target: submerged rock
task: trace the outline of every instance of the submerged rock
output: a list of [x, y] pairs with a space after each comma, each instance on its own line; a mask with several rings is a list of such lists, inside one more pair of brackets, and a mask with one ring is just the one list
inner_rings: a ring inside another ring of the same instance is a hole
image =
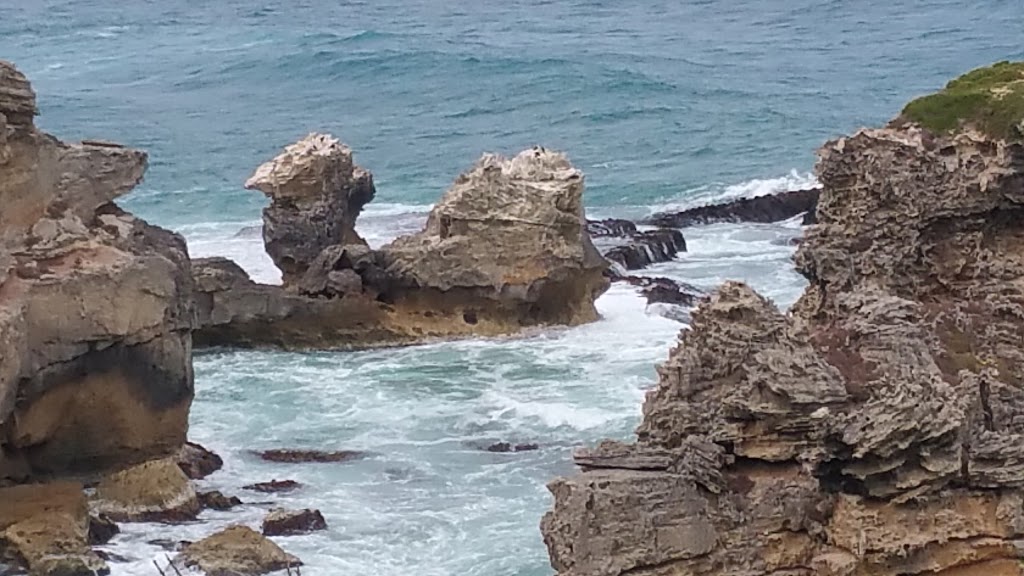
[[301, 488], [302, 484], [292, 480], [272, 480], [269, 482], [258, 483], [245, 486], [242, 488], [249, 490], [265, 493], [289, 492]]
[[358, 451], [326, 451], [283, 449], [274, 449], [257, 453], [262, 460], [283, 463], [319, 463], [342, 462], [364, 458], [366, 453]]
[[178, 235], [153, 226], [117, 208], [113, 202], [140, 181], [147, 165], [146, 153], [103, 142], [63, 143], [34, 127], [35, 97], [26, 79], [10, 63], [0, 63], [0, 357], [0, 482], [105, 471], [173, 453], [184, 440], [193, 389], [191, 355], [192, 279], [185, 241]]
[[657, 226], [680, 228], [696, 225], [720, 222], [742, 222], [769, 223], [782, 221], [805, 213], [804, 225], [813, 223], [817, 203], [821, 188], [802, 189], [749, 198], [744, 198], [719, 204], [694, 208], [677, 212], [668, 212], [655, 214], [642, 220], [641, 223]]
[[624, 276], [615, 278], [639, 288], [639, 292], [644, 296], [648, 304], [661, 303], [688, 307], [694, 305], [698, 298], [704, 296], [703, 291], [691, 285], [668, 278], [662, 277], [632, 276]]
[[373, 199], [375, 192], [372, 175], [354, 164], [351, 150], [332, 136], [313, 133], [286, 148], [280, 155], [260, 166], [245, 184], [246, 188], [261, 190], [272, 202], [263, 212], [263, 236], [267, 251], [282, 273], [285, 286], [296, 283], [324, 249], [333, 245], [366, 244], [355, 230], [355, 222], [364, 205]]
[[223, 461], [220, 456], [198, 444], [191, 442], [186, 442], [179, 451], [176, 457], [176, 462], [189, 479], [202, 479], [219, 470], [223, 467]]
[[298, 558], [283, 551], [279, 546], [250, 528], [243, 526], [232, 526], [222, 531], [184, 547], [176, 561], [187, 567], [196, 567], [208, 576], [242, 576], [258, 575], [297, 567], [303, 564]]
[[326, 529], [327, 525], [325, 520], [320, 511], [312, 509], [294, 510], [287, 510], [279, 508], [271, 511], [262, 522], [262, 533], [266, 536], [298, 535]]
[[103, 514], [116, 521], [157, 522], [179, 522], [195, 519], [201, 508], [197, 495], [191, 483], [174, 459], [168, 458], [144, 463], [103, 478], [97, 486], [91, 506], [95, 512]]
[[486, 451], [494, 453], [508, 453], [513, 452], [515, 453], [529, 451], [534, 451], [539, 449], [539, 445], [535, 443], [528, 443], [514, 444], [507, 442], [496, 442], [485, 447]]
[[934, 133], [903, 122], [887, 129], [862, 131], [826, 144], [819, 152], [818, 175], [823, 187], [817, 209], [818, 222], [797, 251], [796, 263], [811, 284], [787, 315], [743, 284], [728, 282], [702, 303], [659, 373], [659, 385], [647, 395], [636, 443], [607, 442], [575, 455], [584, 473], [549, 484], [556, 502], [541, 524], [552, 563], [559, 574], [574, 576], [768, 574], [1022, 574], [1019, 542], [1024, 536], [1024, 394], [1024, 353], [1019, 341], [1024, 328], [1024, 146], [1013, 140], [996, 139], [967, 125], [952, 134]]

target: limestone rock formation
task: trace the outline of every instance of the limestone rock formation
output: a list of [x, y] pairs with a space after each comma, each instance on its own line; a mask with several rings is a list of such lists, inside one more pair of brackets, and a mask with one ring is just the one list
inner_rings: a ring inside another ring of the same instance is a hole
[[90, 520], [81, 484], [70, 482], [53, 482], [55, 483], [23, 485], [0, 489], [0, 561], [14, 561], [38, 575], [68, 575], [109, 573], [103, 560], [89, 549]]
[[124, 213], [112, 202], [139, 182], [146, 167], [146, 154], [103, 141], [66, 144], [34, 128], [35, 97], [27, 80], [11, 64], [0, 62], [0, 355], [0, 481], [71, 473], [100, 471], [171, 453], [183, 443], [193, 391], [191, 358], [192, 280], [187, 252], [183, 238]]
[[866, 130], [828, 143], [819, 151], [818, 176], [823, 186], [817, 210], [818, 221], [799, 248], [795, 261], [811, 285], [788, 315], [742, 284], [728, 282], [699, 307], [659, 374], [658, 386], [648, 394], [635, 444], [608, 442], [575, 454], [583, 473], [550, 484], [556, 502], [541, 524], [554, 568], [563, 576], [743, 575], [895, 575], [1024, 574], [1020, 542], [1024, 537], [1024, 257], [1024, 145], [974, 130], [968, 121], [951, 133], [934, 133], [903, 121], [889, 128]]
[[181, 522], [194, 519], [201, 509], [196, 492], [188, 478], [172, 457], [147, 462], [107, 476], [97, 485], [91, 506], [94, 511], [117, 521]]
[[351, 150], [329, 135], [313, 133], [286, 148], [281, 154], [259, 167], [246, 183], [246, 188], [261, 190], [272, 202], [263, 212], [263, 235], [268, 254], [282, 272], [285, 286], [297, 281], [325, 248], [333, 245], [366, 244], [355, 230], [355, 222], [364, 205], [373, 199], [375, 191], [371, 174], [354, 164]]
[[233, 526], [185, 547], [177, 560], [188, 567], [195, 567], [201, 570], [208, 576], [258, 575], [301, 566], [302, 562], [297, 558], [285, 552], [276, 544], [250, 528], [243, 526]]
[[453, 308], [474, 314], [468, 323], [519, 324], [577, 324], [598, 318], [593, 302], [609, 285], [601, 274], [607, 266], [586, 233], [582, 200], [584, 177], [562, 154], [535, 147], [510, 158], [487, 154], [470, 170], [460, 176], [431, 211], [424, 231], [399, 238], [382, 249], [386, 285], [377, 287], [389, 302], [418, 309], [439, 308], [442, 314]]
[[805, 214], [803, 224], [810, 224], [814, 222], [816, 206], [821, 189], [817, 188], [801, 189], [750, 198], [743, 198], [718, 204], [698, 207], [676, 212], [666, 212], [655, 214], [642, 220], [641, 223], [655, 226], [680, 228], [689, 226], [719, 222], [740, 222], [771, 223], [789, 219], [801, 213]]

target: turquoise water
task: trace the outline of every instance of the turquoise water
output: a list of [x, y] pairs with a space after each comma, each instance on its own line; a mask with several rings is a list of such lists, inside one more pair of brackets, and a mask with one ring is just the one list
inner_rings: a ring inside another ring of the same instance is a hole
[[[374, 172], [379, 194], [358, 225], [374, 245], [419, 227], [428, 204], [483, 151], [513, 152], [536, 143], [565, 150], [587, 174], [587, 206], [592, 215], [641, 215], [662, 207], [810, 185], [814, 148], [827, 138], [888, 120], [911, 97], [934, 89], [964, 70], [1000, 59], [1024, 59], [1020, 0], [842, 1], [492, 1], [262, 2], [222, 1], [0, 0], [0, 57], [14, 61], [33, 79], [43, 114], [38, 123], [62, 137], [115, 139], [151, 152], [147, 181], [123, 201], [129, 210], [186, 234], [193, 255], [223, 254], [236, 259], [260, 280], [277, 278], [255, 232], [263, 197], [240, 187], [252, 170], [282, 146], [313, 130], [330, 131], [355, 148], [357, 162]], [[238, 513], [207, 513], [199, 524], [176, 527], [132, 525], [110, 547], [126, 561], [114, 565], [114, 574], [153, 574], [151, 561], [164, 553], [146, 541], [156, 538], [197, 538], [230, 521], [257, 523], [269, 502], [322, 509], [332, 528], [316, 535], [279, 539], [308, 563], [305, 574], [550, 575], [537, 524], [549, 501], [544, 482], [571, 471], [570, 447], [607, 437], [627, 437], [638, 421], [643, 394], [681, 325], [661, 317], [627, 288], [616, 287], [600, 300], [601, 322], [571, 330], [550, 330], [512, 339], [472, 341], [374, 352], [298, 354], [224, 351], [197, 356], [192, 436], [223, 453], [227, 466], [207, 483], [252, 501]], [[804, 282], [791, 268], [788, 240], [801, 232], [796, 223], [767, 226], [717, 225], [687, 230], [690, 253], [651, 270], [709, 288], [728, 278], [744, 279], [785, 307], [798, 296]], [[272, 446], [367, 450], [370, 457], [347, 464], [298, 467], [260, 463], [248, 451]], [[245, 495], [241, 485], [272, 478], [302, 480], [307, 488], [280, 498]], [[476, 446], [499, 440], [540, 443], [536, 452], [506, 455], [481, 452]]]

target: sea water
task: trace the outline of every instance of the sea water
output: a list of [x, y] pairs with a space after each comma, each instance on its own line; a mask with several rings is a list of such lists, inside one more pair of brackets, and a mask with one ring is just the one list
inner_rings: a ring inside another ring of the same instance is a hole
[[[0, 58], [12, 60], [31, 78], [38, 93], [42, 127], [66, 139], [98, 138], [118, 141], [150, 152], [147, 180], [121, 203], [142, 217], [185, 234], [193, 256], [228, 255], [261, 281], [280, 280], [258, 237], [263, 196], [240, 186], [251, 171], [283, 146], [314, 130], [331, 132], [354, 148], [357, 163], [374, 172], [378, 193], [359, 220], [358, 229], [375, 247], [421, 226], [430, 205], [485, 150], [512, 154], [535, 143], [565, 151], [586, 174], [589, 215], [637, 217], [659, 210], [811, 186], [815, 148], [829, 138], [889, 120], [909, 98], [938, 88], [960, 72], [1001, 59], [1023, 59], [1021, 0], [859, 0], [690, 0], [276, 1], [0, 0]], [[579, 328], [534, 331], [516, 338], [484, 339], [376, 351], [296, 353], [221, 350], [198, 353], [190, 436], [223, 455], [226, 467], [200, 484], [242, 497], [248, 504], [229, 512], [204, 512], [198, 523], [175, 526], [131, 524], [109, 545], [114, 575], [153, 575], [167, 553], [153, 540], [195, 540], [235, 521], [257, 526], [268, 506], [319, 508], [330, 526], [326, 531], [276, 540], [306, 562], [305, 574], [536, 576], [552, 574], [537, 524], [551, 501], [544, 484], [558, 475], [572, 474], [571, 449], [607, 437], [627, 439], [638, 422], [643, 398], [683, 325], [657, 314], [628, 286], [615, 285], [597, 302], [602, 320]], [[792, 240], [802, 232], [796, 220], [773, 225], [719, 224], [686, 229], [689, 252], [643, 273], [673, 277], [709, 290], [727, 279], [745, 280], [784, 308], [798, 297], [805, 283], [792, 267]], [[348, 463], [298, 465], [263, 463], [250, 452], [271, 447], [364, 450], [367, 457]], [[274, 478], [298, 480], [305, 488], [282, 496], [244, 492], [241, 486]], [[537, 451], [498, 455], [480, 448], [496, 441], [539, 444]]]

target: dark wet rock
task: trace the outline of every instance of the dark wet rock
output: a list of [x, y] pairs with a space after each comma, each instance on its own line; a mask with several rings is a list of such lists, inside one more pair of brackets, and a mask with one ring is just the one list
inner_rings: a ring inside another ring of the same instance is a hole
[[678, 253], [687, 251], [685, 239], [681, 231], [674, 229], [663, 228], [663, 229], [639, 232], [633, 235], [628, 244], [614, 247], [604, 253], [605, 258], [622, 266], [627, 270], [635, 270], [644, 268], [655, 263], [665, 262], [673, 260]]
[[587, 220], [586, 226], [587, 230], [591, 237], [630, 237], [637, 233], [636, 224], [629, 220], [610, 218], [601, 220]]
[[226, 496], [219, 491], [212, 491], [208, 492], [202, 492], [198, 493], [198, 499], [201, 505], [204, 509], [208, 509], [220, 511], [226, 511], [242, 504], [242, 502], [237, 496]]
[[93, 515], [89, 517], [88, 532], [88, 543], [92, 546], [106, 544], [121, 531], [117, 524], [105, 515], [99, 515]]
[[261, 459], [272, 462], [287, 463], [321, 463], [344, 462], [366, 457], [366, 452], [345, 450], [338, 451], [299, 450], [285, 449], [272, 449], [257, 453]]
[[697, 287], [665, 277], [627, 276], [623, 276], [616, 279], [639, 288], [640, 293], [647, 299], [648, 304], [661, 303], [684, 306], [688, 307], [694, 305], [698, 298], [703, 296], [704, 292]]
[[486, 447], [485, 450], [489, 452], [498, 453], [502, 453], [534, 451], [539, 449], [539, 445], [535, 443], [530, 443], [514, 444], [507, 442], [497, 442]]
[[695, 208], [677, 212], [658, 213], [641, 220], [642, 224], [677, 228], [719, 222], [742, 222], [769, 223], [783, 221], [805, 212], [810, 216], [805, 218], [805, 223], [812, 223], [821, 188], [803, 189], [750, 198], [745, 198], [720, 204]]
[[289, 492], [301, 488], [302, 484], [292, 480], [271, 480], [273, 481], [260, 483], [244, 486], [243, 489], [266, 493], [270, 493]]
[[220, 456], [198, 444], [190, 442], [186, 442], [178, 452], [176, 459], [178, 465], [189, 479], [201, 479], [206, 477], [216, 471], [221, 469], [223, 465], [223, 461]]
[[185, 540], [157, 539], [147, 541], [148, 544], [157, 546], [167, 551], [179, 551], [193, 542]]
[[298, 535], [326, 529], [327, 523], [319, 510], [312, 509], [294, 510], [287, 510], [279, 508], [271, 511], [262, 522], [262, 535], [269, 536]]

